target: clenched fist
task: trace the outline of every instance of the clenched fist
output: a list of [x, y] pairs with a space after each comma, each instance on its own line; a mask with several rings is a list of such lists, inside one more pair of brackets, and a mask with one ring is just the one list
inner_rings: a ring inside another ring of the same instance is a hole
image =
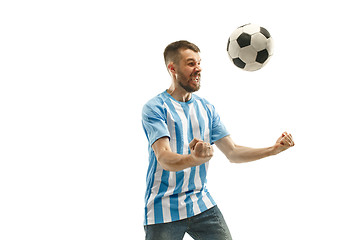
[[295, 144], [291, 134], [286, 133], [288, 132], [283, 132], [285, 133], [282, 133], [281, 137], [278, 138], [275, 145], [276, 153], [279, 153], [289, 148], [294, 146]]
[[206, 162], [210, 160], [212, 158], [213, 154], [214, 151], [212, 146], [208, 143], [196, 138], [195, 138], [189, 143], [189, 147], [191, 151], [191, 154], [195, 161]]

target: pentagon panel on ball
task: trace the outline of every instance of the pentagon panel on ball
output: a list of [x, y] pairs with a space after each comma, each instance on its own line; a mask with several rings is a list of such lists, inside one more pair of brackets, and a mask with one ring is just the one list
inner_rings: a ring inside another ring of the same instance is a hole
[[230, 58], [234, 65], [244, 70], [249, 71], [255, 71], [260, 69], [265, 66], [273, 54], [273, 40], [269, 32], [264, 28], [255, 24], [250, 23], [239, 27], [231, 34], [228, 40], [227, 47], [227, 51]]

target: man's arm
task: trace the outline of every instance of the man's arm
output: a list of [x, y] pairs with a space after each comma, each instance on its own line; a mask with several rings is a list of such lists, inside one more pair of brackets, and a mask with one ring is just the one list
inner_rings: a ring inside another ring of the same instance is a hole
[[266, 148], [252, 148], [236, 145], [233, 141], [229, 135], [215, 142], [216, 145], [225, 155], [232, 163], [243, 163], [253, 161], [270, 156], [275, 155], [295, 145], [293, 140], [291, 134], [285, 132], [281, 135], [273, 146]]
[[201, 140], [195, 138], [190, 142], [189, 147], [192, 153], [185, 155], [178, 154], [172, 152], [170, 146], [168, 137], [163, 137], [154, 142], [152, 146], [158, 162], [165, 170], [170, 171], [179, 171], [189, 167], [197, 166], [202, 164], [210, 160], [213, 155], [213, 150], [212, 146], [208, 143], [206, 143]]

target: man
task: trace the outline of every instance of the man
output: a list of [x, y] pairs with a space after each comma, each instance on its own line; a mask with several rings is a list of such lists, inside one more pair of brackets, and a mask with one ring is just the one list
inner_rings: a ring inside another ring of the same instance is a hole
[[182, 239], [186, 232], [195, 239], [231, 239], [230, 233], [223, 217], [206, 187], [206, 175], [209, 162], [213, 155], [213, 143], [219, 148], [231, 162], [236, 163], [249, 162], [280, 153], [294, 145], [291, 134], [284, 132], [272, 147], [256, 149], [235, 145], [228, 132], [222, 123], [213, 105], [192, 93], [200, 89], [201, 75], [199, 48], [195, 45], [187, 41], [178, 41], [168, 45], [164, 52], [165, 63], [172, 79], [172, 83], [168, 89], [146, 103], [143, 109], [142, 120], [144, 130], [148, 140], [149, 164], [147, 175], [147, 188], [145, 198], [146, 205], [145, 210], [145, 225], [146, 239], [167, 240], [175, 240]]

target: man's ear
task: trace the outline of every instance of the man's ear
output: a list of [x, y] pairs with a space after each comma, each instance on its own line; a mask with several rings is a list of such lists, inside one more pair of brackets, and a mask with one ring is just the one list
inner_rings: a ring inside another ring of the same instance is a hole
[[168, 71], [171, 73], [175, 73], [175, 67], [173, 62], [170, 62], [168, 65]]

